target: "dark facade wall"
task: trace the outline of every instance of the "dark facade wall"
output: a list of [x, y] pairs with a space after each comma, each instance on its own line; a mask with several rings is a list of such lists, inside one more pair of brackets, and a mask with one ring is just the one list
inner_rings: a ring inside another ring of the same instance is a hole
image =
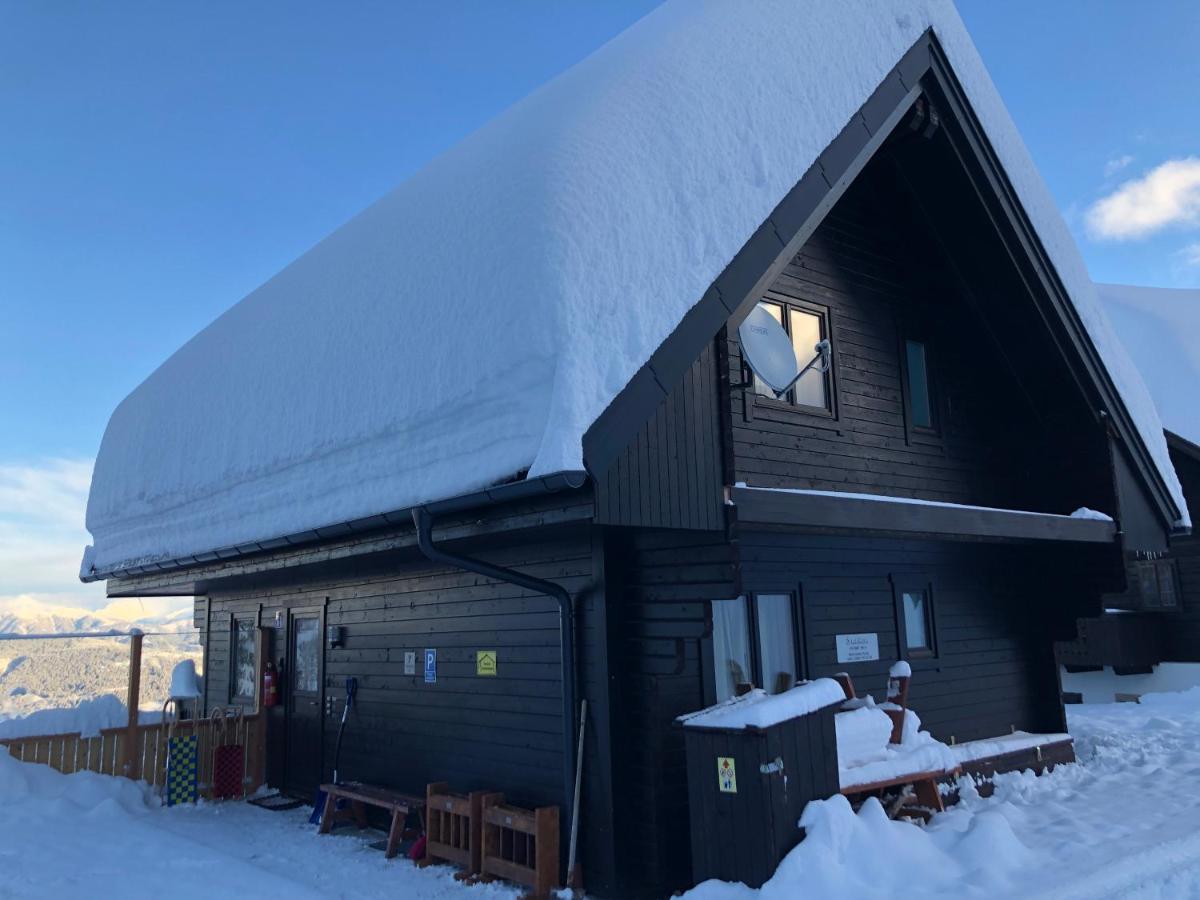
[[[421, 794], [429, 781], [448, 781], [454, 790], [501, 789], [514, 804], [563, 804], [561, 688], [558, 606], [552, 599], [464, 572], [439, 569], [411, 553], [356, 561], [344, 574], [314, 579], [298, 571], [292, 584], [210, 591], [213, 627], [209, 640], [208, 703], [228, 701], [229, 616], [260, 612], [263, 625], [272, 626], [275, 610], [323, 606], [326, 624], [344, 627], [344, 645], [324, 652], [324, 689], [336, 702], [324, 721], [323, 765], [326, 778], [330, 773], [345, 678], [358, 678], [358, 704], [347, 725], [340, 758], [341, 775]], [[607, 614], [591, 528], [579, 527], [452, 547], [560, 584], [578, 599], [579, 696], [589, 699], [589, 725], [584, 755], [581, 859], [592, 889], [601, 891], [613, 876], [607, 649]], [[498, 675], [477, 676], [475, 653], [480, 649], [498, 652]], [[437, 683], [423, 683], [422, 650], [437, 648]], [[416, 675], [404, 675], [404, 651], [417, 652]], [[272, 656], [280, 657], [287, 637], [277, 634]]]
[[606, 564], [610, 598], [610, 650], [613, 679], [613, 737], [619, 777], [614, 797], [619, 812], [618, 855], [626, 880], [620, 887], [619, 896], [664, 896], [691, 883], [689, 832], [687, 826], [687, 785], [683, 734], [673, 723], [676, 716], [708, 705], [705, 692], [706, 640], [712, 628], [707, 601], [737, 595], [733, 547], [720, 535], [708, 536], [700, 533], [611, 529], [606, 541]]
[[[1103, 432], [1093, 423], [1071, 424], [1068, 402], [1061, 404], [1064, 418], [1048, 430], [984, 323], [968, 303], [955, 273], [890, 168], [882, 162], [869, 166], [772, 286], [776, 299], [806, 301], [829, 309], [833, 358], [834, 416], [824, 416], [777, 404], [746, 390], [740, 345], [732, 328], [727, 346], [730, 479], [758, 486], [843, 490], [1064, 513], [1112, 497]], [[907, 337], [927, 343], [939, 434], [911, 433], [906, 427], [901, 364], [902, 341]], [[1087, 453], [1065, 444], [1077, 431], [1089, 440]], [[1018, 333], [998, 336], [1014, 345], [1032, 337]], [[1041, 391], [1067, 390], [1066, 386], [1042, 384]], [[1041, 324], [1030, 319], [1027, 329], [1041, 329]]]
[[[1180, 612], [1175, 615], [1166, 615], [1167, 659], [1182, 662], [1200, 662], [1200, 537], [1194, 532], [1189, 536], [1172, 538], [1170, 554], [1176, 561], [1180, 585]], [[1194, 519], [1200, 516], [1200, 460], [1190, 454], [1172, 448], [1171, 458], [1183, 487], [1186, 501]], [[1194, 523], [1193, 528], [1200, 527]]]
[[718, 379], [715, 347], [710, 343], [608, 470], [595, 480], [596, 523], [601, 524], [713, 530], [724, 526], [721, 436], [717, 390]]
[[[912, 660], [914, 672], [909, 701], [927, 730], [940, 739], [961, 741], [1006, 734], [1013, 728], [1053, 733], [1064, 729], [1052, 641], [1074, 633], [1074, 616], [1098, 609], [1100, 590], [1092, 581], [1096, 554], [1086, 548], [1065, 546], [1048, 549], [1026, 545], [917, 541], [756, 532], [742, 534], [739, 543], [745, 591], [794, 591], [802, 596], [802, 631], [808, 678], [828, 676], [843, 670], [851, 674], [859, 693], [885, 697], [888, 668], [899, 656], [892, 577], [921, 576], [932, 583], [937, 660]], [[835, 635], [877, 632], [880, 655], [878, 662], [838, 663]]]

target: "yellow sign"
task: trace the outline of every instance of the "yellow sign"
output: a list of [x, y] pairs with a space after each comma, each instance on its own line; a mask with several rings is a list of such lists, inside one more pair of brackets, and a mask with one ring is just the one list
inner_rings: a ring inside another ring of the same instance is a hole
[[737, 793], [736, 773], [735, 762], [734, 758], [728, 757], [718, 757], [717, 761], [719, 788], [721, 792], [730, 793]]
[[477, 652], [477, 675], [482, 676], [486, 675], [494, 677], [497, 673], [497, 653], [493, 650], [481, 650]]

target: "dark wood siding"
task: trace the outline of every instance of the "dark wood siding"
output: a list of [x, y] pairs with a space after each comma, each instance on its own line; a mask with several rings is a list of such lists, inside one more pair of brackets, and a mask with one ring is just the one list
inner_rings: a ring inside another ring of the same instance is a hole
[[717, 395], [717, 367], [714, 347], [710, 343], [608, 470], [595, 480], [596, 521], [601, 524], [713, 530], [724, 527], [721, 439]]
[[[516, 804], [538, 805], [563, 803], [561, 689], [558, 606], [552, 599], [469, 573], [435, 568], [410, 550], [347, 561], [339, 573], [297, 570], [288, 581], [210, 590], [214, 629], [210, 635], [210, 699], [227, 697], [229, 616], [262, 609], [263, 625], [273, 626], [275, 609], [324, 606], [327, 624], [345, 628], [343, 646], [325, 650], [325, 694], [336, 701], [324, 728], [324, 769], [330, 772], [346, 677], [358, 678], [358, 703], [345, 731], [340, 761], [341, 775], [420, 793], [428, 781], [448, 781], [455, 790], [500, 789]], [[591, 528], [579, 526], [455, 545], [454, 549], [564, 585], [578, 599], [579, 694], [590, 702], [589, 729], [584, 756], [581, 858], [590, 884], [601, 890], [613, 877], [606, 609]], [[476, 676], [476, 650], [497, 651], [498, 675]], [[437, 648], [437, 684], [423, 683], [422, 650]], [[404, 651], [417, 652], [416, 675], [404, 674]], [[286, 642], [282, 633], [275, 638], [273, 656], [279, 657]]]
[[733, 548], [722, 536], [706, 536], [695, 532], [612, 530], [606, 541], [607, 578], [614, 601], [610, 606], [610, 645], [614, 690], [614, 748], [621, 759], [613, 764], [620, 776], [614, 796], [619, 813], [618, 856], [627, 881], [619, 885], [619, 896], [664, 896], [691, 883], [685, 756], [682, 733], [672, 725], [676, 716], [706, 706], [705, 645], [712, 628], [708, 601], [737, 595]]
[[[1061, 423], [1044, 421], [1045, 397], [1034, 402], [1014, 373], [1025, 365], [1002, 356], [1002, 341], [1021, 343], [1044, 340], [1039, 323], [1030, 317], [1023, 332], [996, 336], [966, 299], [966, 290], [890, 165], [873, 162], [777, 279], [767, 296], [805, 301], [828, 308], [833, 349], [834, 416], [817, 415], [762, 399], [747, 389], [740, 345], [731, 328], [727, 356], [731, 480], [759, 486], [843, 490], [1064, 513], [1082, 505], [1112, 505], [1104, 434], [1066, 384], [1042, 383], [1043, 393], [1061, 392]], [[926, 343], [938, 432], [921, 434], [906, 428], [901, 356], [905, 337]]]
[[[849, 671], [860, 694], [884, 697], [889, 666], [900, 656], [892, 578], [927, 577], [932, 581], [937, 659], [915, 661], [910, 703], [928, 730], [941, 740], [966, 740], [1008, 733], [1013, 728], [1045, 732], [1063, 731], [1052, 639], [1073, 634], [1074, 616], [1098, 609], [1100, 590], [1092, 580], [1098, 551], [1084, 547], [1046, 549], [1034, 546], [838, 537], [766, 531], [740, 534], [742, 583], [746, 591], [796, 590], [802, 598], [803, 631], [809, 678]], [[877, 633], [881, 658], [877, 662], [839, 663], [836, 656], [836, 634]]]
[[[1167, 622], [1167, 659], [1182, 662], [1200, 662], [1200, 537], [1194, 531], [1191, 535], [1173, 538], [1171, 542], [1170, 556], [1176, 560], [1180, 585], [1180, 611], [1175, 615], [1164, 615]], [[1200, 516], [1200, 459], [1189, 453], [1172, 448], [1171, 457], [1183, 488], [1188, 507], [1194, 519]], [[1193, 528], [1200, 527], [1194, 522]]]

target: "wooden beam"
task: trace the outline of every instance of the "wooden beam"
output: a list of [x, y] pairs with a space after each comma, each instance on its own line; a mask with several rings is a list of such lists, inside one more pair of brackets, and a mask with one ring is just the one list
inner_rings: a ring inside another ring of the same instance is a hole
[[127, 695], [127, 722], [122, 750], [121, 770], [128, 777], [135, 780], [140, 777], [139, 767], [140, 755], [137, 751], [139, 715], [141, 663], [142, 654], [143, 634], [137, 632], [130, 635], [130, 650]]
[[855, 530], [861, 532], [913, 534], [951, 539], [956, 538], [1004, 540], [1050, 540], [1092, 543], [1112, 543], [1116, 538], [1116, 524], [1109, 520], [1080, 519], [1062, 515], [951, 505], [936, 505], [860, 498], [852, 495], [814, 494], [735, 487], [731, 491], [739, 523]]

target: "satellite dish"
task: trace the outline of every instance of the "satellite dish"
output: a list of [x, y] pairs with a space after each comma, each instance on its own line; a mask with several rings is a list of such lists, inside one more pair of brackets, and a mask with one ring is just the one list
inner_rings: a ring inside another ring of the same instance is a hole
[[799, 366], [791, 340], [779, 322], [761, 305], [757, 305], [739, 327], [739, 338], [743, 348], [744, 357], [752, 372], [778, 395], [785, 393], [798, 378]]

